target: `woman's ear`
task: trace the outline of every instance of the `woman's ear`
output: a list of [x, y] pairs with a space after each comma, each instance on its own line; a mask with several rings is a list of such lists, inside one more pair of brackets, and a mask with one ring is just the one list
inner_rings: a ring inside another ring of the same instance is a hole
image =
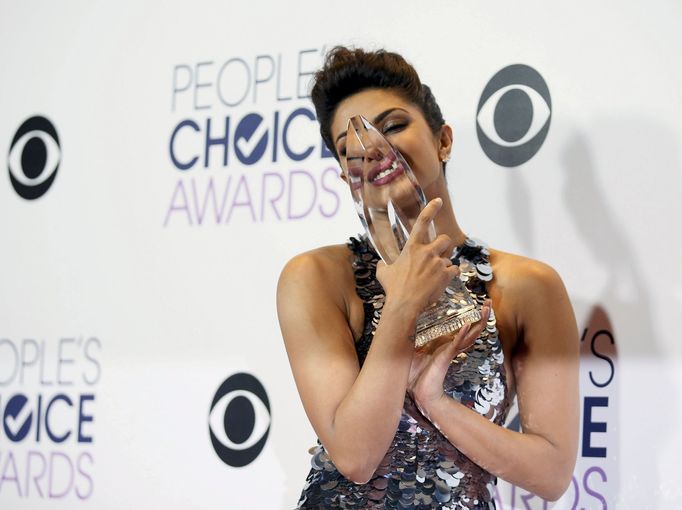
[[446, 161], [449, 159], [452, 148], [453, 138], [452, 128], [448, 124], [444, 124], [440, 129], [439, 142], [439, 157], [442, 161]]

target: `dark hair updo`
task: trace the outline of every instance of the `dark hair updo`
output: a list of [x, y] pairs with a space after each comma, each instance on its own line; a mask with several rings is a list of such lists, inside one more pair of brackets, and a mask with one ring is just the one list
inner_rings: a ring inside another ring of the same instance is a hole
[[328, 148], [339, 160], [331, 134], [332, 118], [339, 103], [348, 97], [363, 90], [373, 88], [390, 89], [420, 109], [433, 133], [437, 134], [439, 130], [445, 123], [440, 109], [429, 87], [421, 82], [415, 69], [399, 54], [382, 50], [372, 51], [336, 46], [327, 54], [322, 68], [315, 73], [311, 96], [319, 123], [321, 135]]

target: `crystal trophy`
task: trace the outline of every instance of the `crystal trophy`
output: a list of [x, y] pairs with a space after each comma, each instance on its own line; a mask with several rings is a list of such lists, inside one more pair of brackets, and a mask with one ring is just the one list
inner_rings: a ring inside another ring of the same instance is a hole
[[[425, 196], [410, 167], [398, 150], [365, 118], [359, 115], [350, 119], [348, 123], [345, 160], [341, 162], [347, 175], [356, 210], [374, 248], [386, 264], [391, 264], [399, 255], [420, 212], [426, 204]], [[415, 345], [418, 349], [436, 338], [456, 331], [466, 324], [480, 320], [481, 316], [470, 294], [459, 277], [454, 277], [439, 300], [425, 309], [417, 319]], [[433, 241], [437, 235], [432, 221], [428, 233], [428, 242]]]

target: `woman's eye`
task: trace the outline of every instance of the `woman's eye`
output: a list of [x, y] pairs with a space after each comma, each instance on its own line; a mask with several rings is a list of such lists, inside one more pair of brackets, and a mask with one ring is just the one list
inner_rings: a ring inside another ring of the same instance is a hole
[[406, 125], [406, 123], [388, 123], [390, 124], [386, 124], [383, 128], [383, 133], [390, 133], [399, 131], [403, 129]]

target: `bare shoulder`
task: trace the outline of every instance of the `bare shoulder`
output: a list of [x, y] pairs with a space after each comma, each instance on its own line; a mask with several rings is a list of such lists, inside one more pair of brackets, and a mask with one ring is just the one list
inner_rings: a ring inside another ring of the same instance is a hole
[[320, 247], [294, 256], [284, 267], [280, 275], [277, 292], [278, 302], [292, 298], [307, 301], [314, 299], [320, 299], [332, 301], [338, 308], [343, 309], [347, 314], [349, 297], [354, 291], [354, 281], [351, 252], [345, 244], [339, 244]]
[[506, 291], [516, 296], [529, 298], [534, 296], [540, 298], [554, 292], [565, 292], [563, 283], [558, 273], [549, 265], [538, 260], [494, 249], [490, 249], [491, 254], [490, 258], [494, 271], [496, 283]]
[[351, 253], [347, 246], [340, 244], [321, 247], [296, 255], [285, 265], [280, 276], [280, 283], [292, 280], [302, 280], [307, 283], [311, 283], [317, 280], [332, 280], [347, 278], [352, 272]]
[[281, 328], [287, 345], [302, 339], [301, 345], [308, 345], [310, 337], [319, 340], [330, 337], [329, 331], [334, 331], [333, 338], [343, 337], [345, 343], [347, 339], [350, 345], [362, 335], [364, 314], [362, 303], [356, 293], [351, 251], [346, 245], [341, 244], [322, 247], [296, 255], [284, 266], [279, 279], [277, 290], [277, 310]]
[[572, 342], [575, 331], [575, 319], [567, 292], [560, 276], [550, 265], [537, 260], [496, 250], [490, 250], [495, 279], [496, 292], [506, 305], [506, 310], [525, 344], [543, 342], [549, 337], [557, 338], [561, 331], [567, 332], [562, 336], [567, 338], [567, 343]]

